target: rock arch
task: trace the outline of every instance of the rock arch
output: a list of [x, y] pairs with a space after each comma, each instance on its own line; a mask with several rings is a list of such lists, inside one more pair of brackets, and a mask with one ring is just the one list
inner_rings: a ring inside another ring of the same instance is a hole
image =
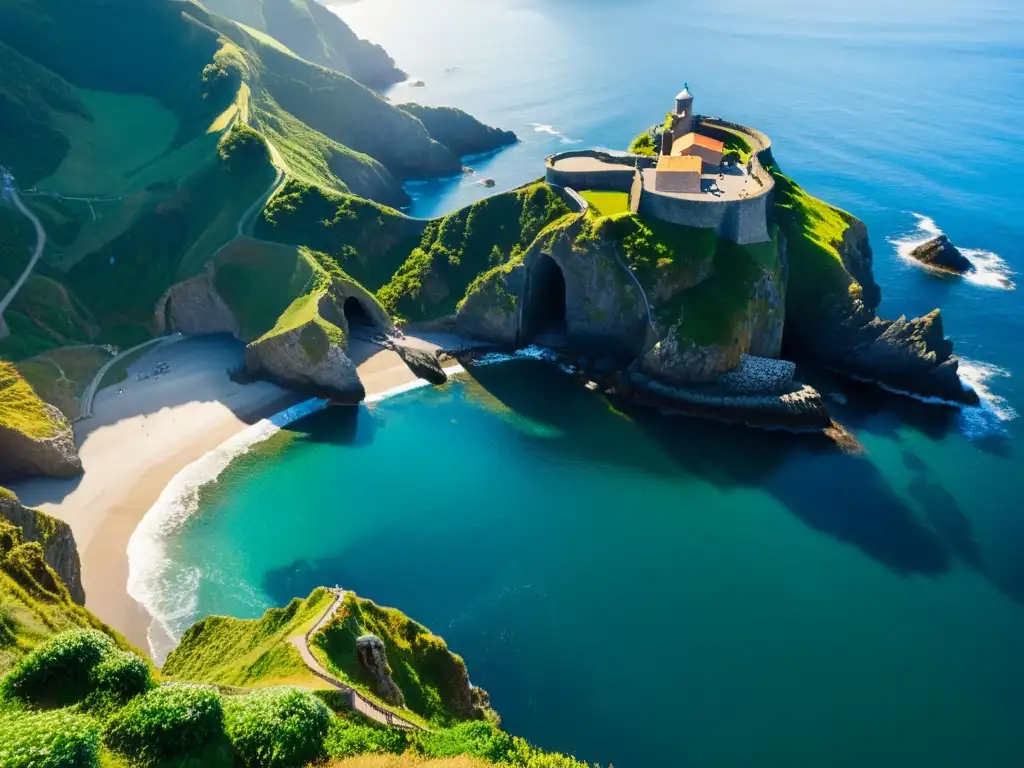
[[542, 334], [549, 333], [565, 336], [567, 329], [566, 317], [567, 297], [567, 284], [561, 267], [550, 254], [541, 253], [534, 258], [527, 271], [520, 314], [519, 342], [521, 346], [529, 344]]

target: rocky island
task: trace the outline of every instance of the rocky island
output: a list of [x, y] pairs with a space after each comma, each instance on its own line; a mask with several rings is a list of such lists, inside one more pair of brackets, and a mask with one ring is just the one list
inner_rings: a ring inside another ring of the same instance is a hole
[[974, 266], [953, 244], [947, 236], [943, 234], [917, 246], [910, 252], [910, 256], [928, 267], [937, 270], [961, 275], [974, 270]]

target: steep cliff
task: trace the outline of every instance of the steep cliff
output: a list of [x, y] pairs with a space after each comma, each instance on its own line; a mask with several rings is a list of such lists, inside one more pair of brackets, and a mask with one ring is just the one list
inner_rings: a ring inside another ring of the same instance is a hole
[[72, 426], [58, 409], [42, 401], [11, 363], [0, 361], [0, 479], [36, 475], [67, 477], [76, 475], [82, 472], [81, 460], [78, 455]]
[[872, 254], [865, 225], [856, 218], [806, 194], [795, 182], [776, 171], [776, 216], [791, 269], [786, 306], [785, 344], [791, 353], [843, 373], [917, 395], [976, 405], [979, 396], [961, 383], [952, 342], [946, 338], [939, 309], [920, 318], [891, 321], [877, 317], [875, 310], [882, 295], [872, 275]]
[[464, 111], [455, 108], [425, 106], [413, 103], [399, 105], [399, 109], [419, 119], [432, 137], [460, 157], [488, 152], [519, 142], [515, 133], [486, 125]]
[[0, 517], [21, 530], [22, 540], [27, 543], [37, 543], [42, 547], [45, 561], [57, 574], [68, 590], [74, 602], [80, 605], [85, 604], [85, 594], [81, 579], [81, 565], [77, 547], [72, 530], [68, 524], [36, 510], [24, 507], [14, 495], [0, 487]]

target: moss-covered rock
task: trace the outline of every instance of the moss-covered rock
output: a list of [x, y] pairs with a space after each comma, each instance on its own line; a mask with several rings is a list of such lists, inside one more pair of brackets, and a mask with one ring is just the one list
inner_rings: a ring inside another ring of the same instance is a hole
[[0, 494], [0, 519], [8, 521], [20, 531], [20, 539], [26, 542], [36, 542], [42, 547], [45, 561], [56, 573], [68, 590], [73, 600], [80, 605], [84, 605], [85, 594], [81, 579], [81, 567], [79, 554], [71, 527], [66, 523], [36, 510], [24, 507], [13, 494]]
[[82, 468], [71, 424], [57, 408], [42, 401], [12, 364], [0, 360], [0, 479], [37, 475], [67, 477], [81, 474]]

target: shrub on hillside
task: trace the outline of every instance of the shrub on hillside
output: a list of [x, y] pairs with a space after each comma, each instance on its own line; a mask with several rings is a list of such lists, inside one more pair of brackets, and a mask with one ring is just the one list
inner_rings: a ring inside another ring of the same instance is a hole
[[339, 759], [357, 755], [390, 753], [395, 754], [402, 754], [408, 745], [408, 739], [402, 730], [395, 728], [385, 728], [356, 722], [350, 719], [340, 717], [332, 719], [324, 744], [327, 754], [332, 758]]
[[0, 765], [4, 768], [92, 768], [99, 765], [99, 752], [100, 742], [98, 725], [90, 718], [74, 714], [66, 710], [58, 710], [49, 712], [0, 715]]
[[193, 684], [170, 684], [153, 690], [132, 700], [108, 722], [104, 732], [104, 740], [111, 748], [145, 764], [150, 764], [200, 752], [223, 732], [223, 712], [220, 699], [213, 689]]
[[236, 123], [234, 127], [221, 139], [218, 145], [218, 153], [225, 166], [230, 171], [262, 166], [270, 160], [269, 150], [265, 138], [257, 131], [242, 123]]
[[4, 692], [36, 704], [51, 706], [63, 706], [81, 701], [95, 688], [91, 672], [108, 654], [116, 650], [112, 640], [98, 630], [76, 630], [53, 636], [17, 663], [1, 684]]
[[93, 689], [88, 701], [95, 706], [121, 707], [133, 698], [142, 694], [151, 689], [154, 685], [149, 667], [144, 660], [131, 653], [116, 650], [109, 652], [106, 656], [92, 671], [91, 678]]
[[282, 768], [305, 765], [321, 757], [324, 751], [324, 741], [331, 719], [331, 714], [326, 705], [311, 693], [290, 687], [273, 687], [242, 696], [225, 699], [225, 729], [240, 763], [261, 768]]
[[643, 133], [635, 138], [631, 143], [629, 147], [629, 151], [635, 154], [646, 155], [652, 156], [656, 154], [656, 147], [654, 139], [650, 133]]

